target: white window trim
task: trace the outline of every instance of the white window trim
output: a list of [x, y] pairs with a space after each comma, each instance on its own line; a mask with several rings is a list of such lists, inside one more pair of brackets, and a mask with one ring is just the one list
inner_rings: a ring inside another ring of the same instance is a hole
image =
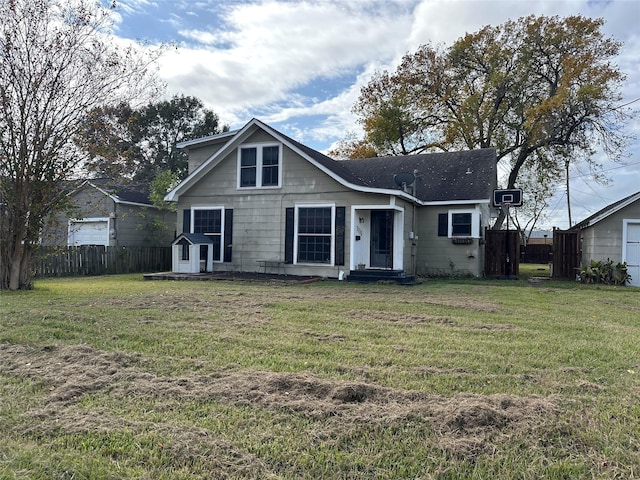
[[[219, 256], [220, 260], [213, 260], [214, 263], [223, 263], [224, 257], [224, 249], [225, 227], [225, 207], [218, 205], [193, 205], [192, 207], [191, 205], [190, 232], [195, 234], [194, 230], [195, 226], [195, 211], [200, 210], [221, 210], [221, 218], [220, 247], [220, 254]], [[211, 236], [219, 234], [216, 233], [204, 233], [204, 235]]]
[[106, 222], [107, 226], [105, 237], [103, 241], [100, 245], [109, 246], [110, 242], [110, 237], [111, 221], [109, 217], [87, 217], [89, 218], [71, 219], [68, 220], [67, 246], [77, 246], [79, 245], [70, 242], [72, 234], [72, 224], [82, 223], [101, 222]]
[[[282, 182], [283, 147], [281, 143], [273, 142], [266, 142], [264, 143], [252, 143], [240, 145], [237, 150], [237, 189], [243, 190], [256, 189], [274, 189], [281, 188]], [[263, 147], [278, 147], [278, 184], [276, 185], [262, 186], [263, 154]], [[242, 150], [249, 148], [256, 148], [256, 186], [241, 186], [241, 156]]]
[[[453, 209], [448, 211], [448, 227], [447, 225], [448, 238], [480, 238], [481, 218], [481, 212], [477, 209]], [[453, 223], [452, 218], [454, 214], [465, 214], [467, 213], [471, 214], [471, 235], [453, 235]]]
[[[336, 203], [324, 203], [322, 204], [295, 204], [294, 225], [294, 250], [293, 255], [294, 265], [325, 266], [335, 266], [335, 227]], [[329, 263], [314, 263], [298, 262], [299, 222], [299, 208], [331, 208], [331, 229], [330, 252], [330, 259]]]

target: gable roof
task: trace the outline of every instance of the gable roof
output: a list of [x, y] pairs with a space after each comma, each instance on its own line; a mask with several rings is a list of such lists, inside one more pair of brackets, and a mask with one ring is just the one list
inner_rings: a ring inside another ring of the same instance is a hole
[[150, 200], [150, 190], [148, 184], [121, 184], [115, 183], [111, 180], [106, 178], [100, 178], [82, 181], [69, 195], [72, 195], [87, 185], [94, 188], [103, 194], [109, 197], [116, 203], [143, 206], [157, 208]]
[[[497, 171], [496, 149], [484, 149], [460, 152], [452, 152], [337, 161], [291, 138], [256, 119], [253, 119], [228, 140], [226, 144], [199, 166], [180, 184], [166, 195], [165, 200], [174, 201], [194, 183], [209, 171], [234, 148], [257, 129], [262, 129], [344, 186], [359, 191], [396, 195], [421, 204], [464, 202], [489, 202], [496, 185]], [[393, 175], [404, 172], [412, 173], [417, 170], [417, 189], [415, 197], [395, 183]], [[198, 140], [189, 141], [189, 146], [198, 145]], [[203, 138], [202, 143], [210, 142], [211, 138]]]
[[210, 244], [214, 243], [213, 239], [205, 234], [199, 233], [189, 233], [185, 232], [180, 234], [172, 241], [172, 245], [176, 245], [183, 239], [187, 240], [191, 245], [202, 244]]
[[640, 191], [608, 205], [580, 222], [575, 224], [573, 228], [582, 229], [586, 228], [595, 224], [613, 214], [633, 203], [640, 200]]
[[239, 130], [234, 130], [230, 131], [223, 132], [205, 137], [189, 140], [177, 143], [175, 147], [182, 149], [186, 148], [187, 149], [192, 146], [203, 146], [209, 144], [219, 143], [224, 140], [237, 134]]

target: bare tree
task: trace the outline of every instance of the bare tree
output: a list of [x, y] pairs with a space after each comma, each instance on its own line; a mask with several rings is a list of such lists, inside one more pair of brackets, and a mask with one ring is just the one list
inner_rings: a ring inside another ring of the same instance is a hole
[[57, 209], [64, 206], [64, 182], [72, 177], [84, 160], [73, 141], [89, 111], [99, 106], [136, 99], [146, 101], [160, 90], [153, 66], [163, 48], [143, 50], [136, 45], [120, 46], [111, 34], [114, 3], [108, 9], [91, 0], [1, 0], [0, 6], [0, 177], [0, 289], [31, 289], [31, 262], [44, 220]]

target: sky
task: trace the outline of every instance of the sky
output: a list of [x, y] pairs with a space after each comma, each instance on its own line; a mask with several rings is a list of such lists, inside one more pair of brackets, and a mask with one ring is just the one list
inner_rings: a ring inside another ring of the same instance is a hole
[[[308, 146], [325, 153], [338, 141], [349, 136], [361, 137], [361, 129], [352, 111], [362, 86], [366, 85], [374, 73], [384, 70], [394, 71], [403, 55], [414, 52], [421, 44], [449, 46], [466, 33], [475, 32], [486, 25], [496, 25], [528, 15], [567, 16], [576, 14], [605, 20], [603, 34], [625, 43], [616, 63], [628, 77], [622, 88], [623, 102], [640, 108], [640, 0], [289, 0], [118, 0], [115, 16], [115, 35], [123, 39], [141, 41], [150, 46], [171, 42], [174, 46], [160, 59], [159, 76], [167, 84], [165, 96], [184, 95], [197, 97], [220, 117], [220, 122], [236, 130], [255, 117]], [[613, 202], [640, 191], [640, 116], [628, 123], [628, 132], [639, 137], [628, 146], [624, 163], [614, 163], [600, 153], [596, 157], [609, 180], [607, 185], [596, 184], [585, 165], [575, 165], [570, 172], [571, 211], [574, 224]], [[538, 226], [542, 228], [569, 228], [566, 189], [562, 181], [549, 201], [546, 219]]]

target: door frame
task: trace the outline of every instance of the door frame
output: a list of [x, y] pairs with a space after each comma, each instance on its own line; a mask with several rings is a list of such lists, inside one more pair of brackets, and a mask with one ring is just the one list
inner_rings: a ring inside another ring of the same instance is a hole
[[[627, 250], [628, 242], [628, 230], [630, 225], [640, 226], [640, 219], [623, 219], [622, 244], [622, 249], [621, 262], [627, 262], [627, 258], [628, 254]], [[635, 264], [632, 265], [633, 273], [629, 272], [631, 274], [632, 278], [630, 285], [635, 286], [640, 286], [640, 275], [635, 275], [636, 267], [640, 273], [640, 269]]]
[[[371, 210], [370, 221], [371, 222], [370, 235], [369, 264], [370, 268], [383, 269], [393, 269], [394, 225], [395, 211], [389, 209], [381, 210]], [[383, 263], [378, 261], [381, 254], [379, 249], [374, 248], [382, 243], [384, 244], [391, 243], [385, 251], [386, 253]]]
[[391, 210], [394, 212], [393, 221], [393, 232], [392, 239], [393, 245], [392, 264], [391, 269], [398, 270], [404, 269], [403, 259], [404, 257], [404, 233], [405, 227], [404, 223], [405, 209], [393, 204], [388, 205], [353, 205], [351, 208], [351, 219], [349, 267], [352, 270], [356, 270], [359, 264], [363, 265], [365, 269], [375, 268], [370, 266], [371, 220], [371, 211], [376, 210]]

